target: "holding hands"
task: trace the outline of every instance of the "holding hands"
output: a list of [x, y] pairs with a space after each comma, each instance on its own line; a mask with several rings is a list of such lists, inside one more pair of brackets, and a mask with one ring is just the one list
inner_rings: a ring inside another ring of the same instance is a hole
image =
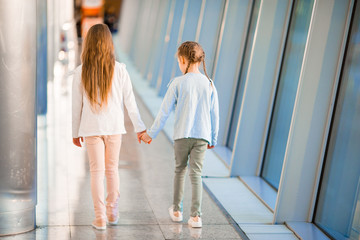
[[152, 140], [152, 139], [146, 132], [142, 135], [141, 140], [144, 142], [150, 144]]
[[[152, 139], [147, 133], [145, 129], [144, 131], [140, 132], [137, 133], [137, 139], [140, 144], [142, 140], [145, 143], [150, 144], [152, 140]], [[79, 137], [77, 138], [73, 138], [73, 141], [74, 145], [79, 146], [77, 147], [82, 147], [81, 142], [83, 142], [83, 137]], [[208, 144], [207, 148], [209, 149], [213, 149], [215, 147]]]
[[[150, 144], [152, 140], [152, 139], [147, 133], [145, 129], [144, 131], [140, 132], [137, 133], [137, 139], [140, 144], [142, 140], [144, 142], [146, 142], [144, 143]], [[81, 142], [84, 142], [83, 137], [79, 137], [77, 138], [73, 138], [73, 144], [78, 147], [82, 147]]]
[[[141, 142], [142, 140], [145, 143], [150, 144], [152, 141], [152, 139], [147, 133], [145, 129], [144, 131], [140, 132], [137, 133], [137, 139], [140, 144]], [[216, 146], [210, 145], [208, 143], [207, 148], [208, 149], [212, 149]]]
[[137, 138], [139, 143], [141, 143], [141, 140], [146, 143], [149, 144], [151, 143], [152, 139], [147, 133], [145, 129], [144, 131], [140, 132], [137, 133]]

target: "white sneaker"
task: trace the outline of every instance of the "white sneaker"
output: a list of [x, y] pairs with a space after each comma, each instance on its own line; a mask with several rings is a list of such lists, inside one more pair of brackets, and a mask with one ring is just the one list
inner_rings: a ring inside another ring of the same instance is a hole
[[174, 213], [173, 206], [169, 208], [169, 214], [172, 220], [172, 221], [176, 222], [180, 222], [183, 221], [183, 217], [182, 212], [178, 211], [179, 212], [179, 216], [178, 217], [174, 215]]
[[202, 226], [202, 221], [200, 217], [198, 215], [197, 220], [199, 221], [195, 221], [194, 218], [195, 217], [190, 217], [188, 221], [189, 226], [191, 226], [193, 228], [201, 228]]

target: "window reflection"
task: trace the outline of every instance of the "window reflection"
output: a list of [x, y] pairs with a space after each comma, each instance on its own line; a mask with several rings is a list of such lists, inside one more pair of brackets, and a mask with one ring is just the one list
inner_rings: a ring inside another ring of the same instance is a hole
[[241, 102], [242, 97], [244, 88], [244, 84], [247, 76], [250, 58], [251, 51], [254, 39], [255, 31], [257, 23], [259, 11], [260, 3], [261, 1], [257, 0], [254, 4], [251, 20], [250, 28], [246, 45], [246, 50], [244, 58], [240, 77], [235, 98], [235, 102], [233, 111], [233, 115], [231, 120], [229, 132], [229, 137], [227, 143], [229, 149], [233, 150], [236, 132], [238, 120], [240, 112]]
[[333, 237], [337, 239], [359, 239], [360, 227], [360, 125], [360, 21], [360, 4], [357, 4], [353, 21], [350, 39], [343, 68], [343, 73], [340, 84], [336, 107], [334, 113], [332, 126], [322, 179], [315, 219], [315, 223]]
[[313, 4], [313, 0], [304, 0], [300, 1], [296, 1], [295, 4], [286, 47], [285, 54], [278, 86], [268, 139], [262, 172], [262, 177], [277, 189], [279, 184], [288, 136], [297, 89], [307, 37]]

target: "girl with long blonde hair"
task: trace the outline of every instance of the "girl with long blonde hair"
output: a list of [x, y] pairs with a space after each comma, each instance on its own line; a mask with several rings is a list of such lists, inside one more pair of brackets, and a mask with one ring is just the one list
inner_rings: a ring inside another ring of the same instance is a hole
[[[84, 42], [81, 58], [83, 64], [75, 69], [72, 92], [72, 128], [73, 142], [76, 146], [81, 147], [81, 142], [85, 139], [85, 143], [89, 159], [91, 182], [91, 189], [95, 213], [95, 219], [91, 225], [97, 229], [106, 229], [106, 221], [110, 224], [116, 224], [118, 220], [119, 183], [118, 164], [122, 135], [126, 133], [124, 122], [124, 106], [126, 107], [129, 116], [138, 135], [138, 140], [146, 128], [140, 116], [133, 92], [129, 75], [124, 64], [117, 62], [115, 59], [114, 49], [111, 34], [107, 26], [103, 24], [97, 24], [89, 29]], [[104, 177], [106, 177], [107, 185], [107, 197], [105, 202], [104, 195]]]

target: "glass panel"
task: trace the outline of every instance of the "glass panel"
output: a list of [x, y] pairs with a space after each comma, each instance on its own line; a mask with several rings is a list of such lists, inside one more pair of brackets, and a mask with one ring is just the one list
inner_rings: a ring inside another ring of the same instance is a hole
[[358, 3], [356, 7], [355, 13], [352, 25], [351, 35], [349, 40], [346, 58], [343, 67], [343, 71], [332, 126], [321, 184], [315, 218], [315, 223], [335, 239], [359, 239], [360, 225], [360, 146], [360, 70], [360, 4]]
[[151, 87], [156, 87], [157, 85], [159, 76], [161, 71], [160, 70], [162, 62], [165, 58], [166, 54], [167, 39], [166, 38], [168, 23], [170, 26], [171, 22], [169, 18], [170, 18], [171, 14], [173, 14], [174, 9], [173, 5], [175, 4], [174, 0], [171, 0], [167, 1], [167, 5], [168, 4], [165, 16], [163, 20], [159, 19], [162, 23], [161, 32], [159, 38], [160, 38], [157, 44], [155, 54], [155, 59], [153, 65], [150, 84]]
[[202, 24], [200, 33], [199, 42], [203, 48], [205, 52], [206, 56], [205, 60], [206, 62], [207, 72], [210, 78], [212, 75], [212, 69], [216, 51], [217, 42], [218, 42], [220, 26], [223, 14], [224, 0], [206, 0], [204, 15], [202, 20]]
[[158, 4], [159, 10], [156, 16], [156, 23], [153, 39], [152, 37], [152, 42], [150, 46], [150, 55], [148, 60], [147, 61], [146, 66], [145, 77], [152, 82], [154, 68], [158, 69], [159, 62], [162, 52], [162, 47], [164, 43], [167, 25], [169, 16], [171, 1], [167, 1], [162, 4]]
[[151, 54], [153, 49], [154, 43], [153, 41], [157, 34], [158, 28], [157, 24], [157, 20], [162, 13], [161, 14], [161, 9], [165, 4], [160, 5], [153, 1], [151, 1], [151, 6], [149, 6], [149, 9], [150, 13], [149, 13], [144, 25], [145, 28], [143, 36], [139, 38], [143, 39], [145, 35], [147, 39], [147, 41], [142, 41], [142, 43], [139, 49], [138, 54], [135, 59], [139, 59], [139, 69], [141, 73], [143, 78], [147, 79], [148, 66], [150, 61]]
[[159, 96], [164, 96], [166, 92], [168, 83], [169, 83], [171, 76], [172, 71], [172, 67], [175, 61], [176, 60], [174, 56], [175, 56], [177, 48], [177, 43], [178, 39], [179, 31], [182, 15], [183, 13], [185, 0], [176, 0], [174, 14], [170, 33], [170, 37], [166, 51], [166, 55], [164, 65], [160, 88], [159, 91]]
[[252, 47], [258, 18], [259, 10], [260, 5], [261, 1], [257, 0], [254, 4], [249, 32], [247, 41], [246, 46], [245, 57], [244, 55], [243, 65], [241, 69], [241, 73], [236, 93], [234, 106], [233, 113], [230, 125], [228, 141], [227, 142], [227, 147], [232, 150], [233, 150], [234, 143], [236, 132], [237, 125], [240, 112], [241, 102], [244, 86], [245, 80], [247, 76], [250, 57]]
[[146, 36], [146, 31], [148, 27], [147, 23], [149, 22], [149, 19], [151, 15], [152, 5], [152, 1], [147, 1], [143, 3], [145, 4], [140, 4], [138, 9], [139, 13], [136, 23], [135, 28], [133, 40], [134, 44], [132, 44], [132, 46], [130, 54], [130, 58], [135, 64], [137, 68], [141, 71], [143, 71], [141, 64], [142, 57], [138, 57], [143, 55], [144, 48], [145, 50], [146, 48], [144, 42], [141, 40]]
[[270, 128], [262, 172], [262, 177], [277, 189], [279, 184], [287, 141], [296, 94], [303, 59], [303, 55], [307, 38], [308, 31], [313, 5], [313, 0], [302, 0], [298, 1], [295, 1], [290, 27], [285, 54], [278, 86]]
[[[227, 135], [227, 127], [228, 115], [232, 110], [231, 104], [233, 100], [232, 97], [233, 86], [236, 86], [239, 72], [238, 66], [243, 55], [243, 48], [244, 36], [248, 26], [248, 12], [249, 6], [253, 2], [249, 0], [244, 0], [240, 1], [236, 0], [229, 0], [228, 2], [227, 13], [225, 19], [223, 34], [218, 57], [218, 64], [217, 64], [214, 78], [215, 84], [217, 88], [219, 96], [219, 105], [220, 125], [218, 143], [226, 145], [226, 141], [224, 141], [224, 135]], [[224, 62], [232, 63], [230, 64], [221, 64]]]
[[182, 35], [182, 39], [181, 42], [188, 41], [195, 41], [195, 37], [200, 13], [202, 4], [202, 0], [190, 0], [188, 4], [188, 6], [186, 14], [186, 18]]
[[[203, 0], [190, 0], [188, 4], [188, 5], [184, 27], [180, 44], [183, 42], [188, 41], [195, 41], [196, 32], [197, 28], [202, 4]], [[174, 66], [175, 72], [175, 76], [178, 76], [183, 75], [182, 74], [178, 66], [178, 64], [176, 60]]]

